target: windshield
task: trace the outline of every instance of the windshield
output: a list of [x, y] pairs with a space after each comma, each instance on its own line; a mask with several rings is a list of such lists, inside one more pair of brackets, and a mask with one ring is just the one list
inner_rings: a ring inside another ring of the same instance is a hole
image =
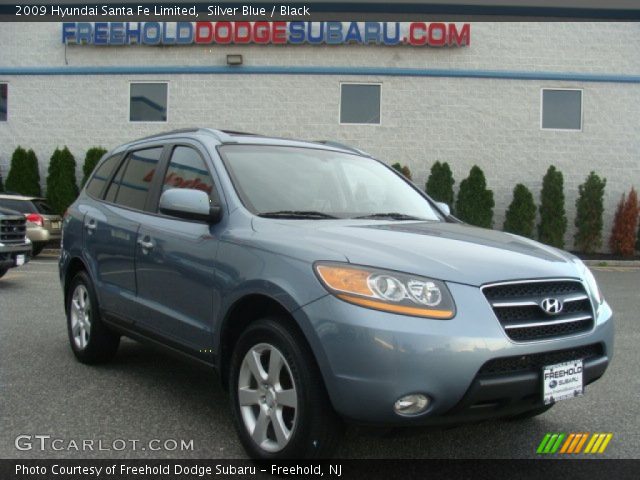
[[332, 218], [387, 218], [399, 220], [440, 220], [439, 216], [424, 197], [392, 171], [374, 159], [343, 153], [310, 148], [252, 145], [227, 145], [220, 148], [226, 167], [245, 206], [254, 213], [263, 216], [284, 216], [319, 219]]

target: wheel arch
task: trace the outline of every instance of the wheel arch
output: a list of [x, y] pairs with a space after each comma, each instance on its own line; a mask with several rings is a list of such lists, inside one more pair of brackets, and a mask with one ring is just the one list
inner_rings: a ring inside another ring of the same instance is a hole
[[73, 257], [69, 262], [65, 270], [64, 277], [64, 291], [63, 289], [64, 297], [64, 303], [65, 313], [68, 313], [68, 299], [69, 291], [68, 287], [73, 278], [80, 272], [83, 271], [88, 275], [91, 276], [90, 271], [83, 259], [79, 257]]
[[237, 341], [248, 326], [259, 319], [269, 316], [277, 317], [286, 327], [296, 333], [298, 337], [302, 339], [311, 353], [317, 366], [318, 362], [315, 350], [312, 346], [305, 328], [300, 325], [298, 315], [294, 315], [292, 310], [288, 308], [278, 299], [268, 293], [249, 293], [235, 300], [222, 320], [217, 345], [217, 359], [216, 363], [223, 387], [228, 389], [230, 360]]

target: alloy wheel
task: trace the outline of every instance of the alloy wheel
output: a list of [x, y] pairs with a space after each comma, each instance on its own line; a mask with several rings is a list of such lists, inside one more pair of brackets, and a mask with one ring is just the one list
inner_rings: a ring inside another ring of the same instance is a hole
[[272, 345], [265, 343], [260, 343], [249, 349], [242, 362], [238, 377], [238, 400], [244, 425], [254, 442], [262, 449], [268, 452], [278, 452], [285, 448], [292, 436], [296, 427], [298, 404], [297, 390], [289, 364], [281, 352]]
[[77, 348], [81, 350], [85, 349], [89, 341], [91, 330], [91, 303], [87, 288], [82, 284], [78, 284], [72, 294], [70, 310], [71, 322], [71, 331], [74, 342]]

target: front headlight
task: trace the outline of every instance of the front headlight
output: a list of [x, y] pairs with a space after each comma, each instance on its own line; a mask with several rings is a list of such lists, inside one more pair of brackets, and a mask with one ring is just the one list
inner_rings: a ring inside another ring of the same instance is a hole
[[599, 288], [596, 280], [593, 274], [587, 266], [579, 258], [574, 258], [574, 262], [578, 265], [581, 270], [582, 277], [586, 283], [588, 290], [592, 297], [595, 301], [598, 308], [604, 301], [603, 296]]
[[604, 302], [604, 299], [594, 276], [588, 267], [584, 266], [584, 271], [583, 275], [586, 282], [589, 290], [592, 295], [598, 306]]
[[428, 278], [369, 267], [357, 266], [339, 263], [320, 263], [314, 265], [315, 271], [320, 281], [330, 293], [347, 302], [372, 309], [406, 315], [438, 319], [451, 319], [455, 314], [455, 305], [453, 299], [444, 282]]

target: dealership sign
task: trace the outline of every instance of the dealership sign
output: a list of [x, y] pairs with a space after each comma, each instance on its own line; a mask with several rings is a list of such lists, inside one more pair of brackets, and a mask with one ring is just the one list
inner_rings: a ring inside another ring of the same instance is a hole
[[254, 44], [319, 45], [398, 45], [444, 47], [461, 47], [470, 45], [470, 24], [412, 22], [408, 23], [394, 22], [268, 22], [264, 21], [252, 22], [241, 21], [235, 22], [224, 21], [216, 22], [62, 22], [62, 42], [71, 45], [209, 45], [213, 44], [232, 45]]

